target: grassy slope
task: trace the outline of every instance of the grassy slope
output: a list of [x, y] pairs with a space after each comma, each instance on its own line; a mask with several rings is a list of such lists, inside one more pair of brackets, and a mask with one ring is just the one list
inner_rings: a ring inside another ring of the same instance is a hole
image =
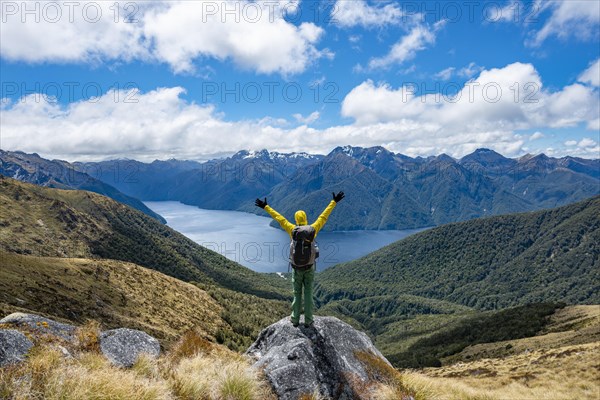
[[204, 291], [190, 284], [134, 264], [111, 260], [72, 259], [24, 256], [0, 251], [0, 316], [16, 311], [31, 312], [82, 324], [90, 318], [101, 322], [104, 328], [129, 327], [146, 331], [167, 343], [179, 338], [182, 333], [194, 327], [205, 337], [213, 339], [219, 330], [229, 327], [221, 317], [224, 308]]
[[320, 274], [317, 294], [322, 302], [346, 298], [351, 300], [402, 293], [442, 300], [480, 309], [492, 309], [543, 301], [564, 301], [568, 303], [600, 303], [598, 284], [600, 277], [600, 196], [579, 203], [551, 210], [494, 217], [447, 225], [417, 234], [388, 246], [358, 260], [333, 267]]
[[287, 282], [277, 276], [256, 273], [222, 256], [199, 245], [177, 232], [138, 211], [105, 197], [90, 192], [50, 189], [24, 183], [0, 176], [0, 250], [41, 256], [80, 257], [88, 258], [95, 257], [115, 259], [130, 262], [162, 272], [185, 281], [195, 281], [207, 284], [214, 284], [227, 288], [267, 298], [284, 299], [289, 298]]
[[600, 395], [600, 365], [597, 360], [600, 349], [600, 306], [594, 305], [565, 307], [550, 316], [548, 323], [539, 335], [533, 337], [471, 346], [456, 355], [443, 360], [444, 364], [443, 368], [430, 368], [415, 372], [404, 373], [404, 384], [427, 399], [462, 399], [481, 400], [520, 399], [597, 399]]
[[12, 312], [30, 312], [71, 323], [80, 324], [92, 319], [101, 323], [104, 328], [129, 327], [145, 331], [160, 339], [162, 344], [168, 346], [190, 328], [203, 337], [222, 344], [234, 350], [243, 351], [249, 346], [263, 328], [277, 321], [288, 313], [289, 302], [265, 299], [215, 286], [200, 287], [134, 264], [112, 260], [40, 257], [26, 256], [0, 251], [0, 318]]

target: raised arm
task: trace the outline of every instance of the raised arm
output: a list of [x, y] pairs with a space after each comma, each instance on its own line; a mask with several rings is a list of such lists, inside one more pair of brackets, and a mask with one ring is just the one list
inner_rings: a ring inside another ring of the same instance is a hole
[[267, 204], [267, 199], [263, 200], [257, 199], [256, 198], [255, 205], [263, 209], [268, 212], [271, 217], [278, 222], [283, 229], [290, 235], [294, 227], [295, 226], [291, 223], [283, 216]]
[[333, 199], [317, 219], [312, 225], [315, 229], [317, 233], [320, 231], [327, 221], [328, 218], [338, 202], [342, 200], [345, 196], [343, 192], [339, 192], [338, 194], [332, 193]]

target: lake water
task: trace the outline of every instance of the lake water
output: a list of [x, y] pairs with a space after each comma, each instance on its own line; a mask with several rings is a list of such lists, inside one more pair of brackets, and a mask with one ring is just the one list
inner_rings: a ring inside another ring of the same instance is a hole
[[[262, 272], [287, 272], [290, 238], [284, 231], [270, 226], [271, 218], [242, 212], [232, 211], [207, 210], [172, 201], [164, 202], [144, 202], [148, 207], [165, 218], [169, 226], [201, 245], [217, 252], [255, 271]], [[356, 259], [395, 241], [422, 230], [352, 231], [320, 232], [317, 237], [321, 255], [316, 263], [319, 271], [339, 263]]]

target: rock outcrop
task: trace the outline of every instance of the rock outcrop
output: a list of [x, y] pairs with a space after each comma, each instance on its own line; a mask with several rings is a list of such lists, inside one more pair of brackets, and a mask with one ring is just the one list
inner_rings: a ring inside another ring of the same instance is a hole
[[[19, 329], [31, 335], [36, 344], [40, 339], [43, 343], [49, 337], [55, 341], [54, 337], [62, 339], [62, 343], [69, 348], [77, 346], [76, 331], [78, 327], [58, 322], [34, 314], [14, 313], [0, 319], [0, 366], [23, 361], [25, 356], [33, 344]], [[160, 344], [158, 340], [142, 331], [124, 328], [101, 332], [99, 338], [100, 350], [111, 363], [120, 367], [131, 367], [142, 353], [156, 358], [160, 353]], [[69, 350], [63, 346], [55, 345], [65, 357], [71, 357]], [[13, 329], [1, 329], [3, 328], [15, 328]]]
[[351, 399], [368, 397], [363, 393], [376, 385], [370, 364], [365, 363], [365, 359], [375, 359], [387, 365], [391, 365], [375, 347], [367, 335], [334, 317], [316, 317], [312, 328], [293, 327], [289, 318], [285, 318], [263, 330], [253, 345], [247, 350], [247, 354], [255, 358], [255, 367], [262, 369], [280, 400], [296, 400], [305, 394], [312, 394], [316, 392], [328, 399]]
[[140, 355], [144, 353], [156, 358], [160, 353], [160, 345], [158, 340], [142, 331], [124, 328], [120, 328], [103, 332], [100, 337], [100, 348], [103, 354], [115, 365], [123, 367], [131, 367]]
[[2, 367], [23, 361], [25, 356], [33, 345], [33, 343], [22, 333], [16, 330], [8, 329], [0, 329], [0, 367]]
[[51, 334], [69, 341], [74, 339], [74, 335], [76, 330], [75, 326], [58, 322], [38, 315], [22, 313], [17, 312], [0, 319], [0, 324], [5, 324], [17, 327], [27, 327], [37, 333], [42, 334]]

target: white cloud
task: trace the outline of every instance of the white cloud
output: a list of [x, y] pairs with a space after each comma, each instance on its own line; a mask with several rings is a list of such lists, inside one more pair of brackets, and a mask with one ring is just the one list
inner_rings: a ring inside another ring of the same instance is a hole
[[589, 147], [593, 147], [597, 146], [598, 143], [592, 139], [590, 138], [583, 138], [578, 144], [579, 147], [584, 147], [582, 148]]
[[[7, 2], [2, 4], [4, 21], [0, 24], [1, 54], [4, 59], [31, 62], [98, 62], [104, 59], [112, 60], [119, 59], [127, 61], [132, 59], [149, 57], [147, 46], [148, 42], [143, 36], [143, 31], [137, 23], [115, 23], [110, 9], [112, 2], [91, 2], [73, 3], [72, 7], [66, 8], [57, 3], [60, 14], [48, 4], [54, 4], [48, 1], [37, 1], [30, 3], [12, 3], [15, 8], [13, 14]], [[26, 8], [32, 14], [24, 14]]]
[[[243, 68], [265, 73], [293, 74], [302, 72], [319, 57], [332, 55], [329, 50], [317, 50], [316, 45], [324, 33], [323, 29], [312, 23], [305, 22], [297, 26], [284, 20], [281, 8], [270, 3], [252, 2], [244, 0], [216, 2], [186, 1], [161, 1], [141, 3], [135, 15], [137, 23], [114, 22], [113, 2], [78, 2], [71, 22], [67, 9], [62, 10], [63, 16], [55, 22], [44, 13], [38, 22], [21, 23], [21, 13], [2, 16], [7, 20], [0, 25], [2, 58], [34, 63], [45, 62], [68, 62], [83, 63], [107, 61], [128, 61], [135, 60], [166, 62], [176, 72], [194, 72], [196, 60], [206, 58], [229, 60]], [[94, 6], [87, 8], [101, 7], [101, 17], [93, 24], [86, 15], [94, 15], [91, 10], [86, 14], [81, 11], [89, 4]], [[64, 3], [35, 2], [42, 13], [48, 3], [60, 5]], [[120, 9], [120, 18], [129, 13], [132, 9]], [[15, 3], [19, 7], [25, 7], [25, 3]], [[229, 15], [225, 10], [234, 10]]]
[[545, 0], [536, 2], [540, 12], [550, 10], [551, 14], [541, 29], [533, 34], [533, 38], [526, 43], [533, 46], [539, 46], [550, 37], [555, 36], [561, 39], [566, 39], [572, 36], [580, 40], [597, 40], [600, 29], [600, 7], [597, 0], [572, 0], [556, 1]]
[[569, 140], [563, 143], [567, 147], [567, 151], [554, 151], [555, 155], [566, 155], [577, 156], [591, 158], [600, 158], [600, 145], [594, 140], [590, 138], [584, 138], [579, 141], [575, 140]]
[[366, 28], [375, 27], [382, 27], [388, 25], [399, 25], [405, 17], [404, 13], [396, 4], [392, 3], [381, 5], [370, 5], [366, 0], [337, 0], [332, 8], [331, 15], [331, 23], [346, 28], [361, 26]]
[[302, 114], [298, 113], [291, 115], [299, 122], [308, 125], [316, 121], [320, 118], [320, 114], [318, 111], [314, 111], [309, 115], [305, 117]]
[[401, 64], [415, 57], [417, 52], [424, 50], [428, 46], [434, 44], [437, 32], [444, 26], [445, 21], [439, 21], [432, 27], [422, 24], [418, 24], [413, 27], [408, 34], [404, 36], [396, 43], [392, 46], [388, 54], [381, 57], [371, 59], [368, 64], [370, 69], [386, 68], [394, 64]]
[[[597, 89], [578, 84], [567, 86], [558, 91], [550, 91], [543, 88], [541, 77], [531, 64], [514, 63], [502, 68], [485, 70], [476, 78], [465, 85], [455, 98], [432, 94], [416, 95], [415, 88], [405, 87], [395, 89], [384, 83], [376, 84], [369, 80], [354, 88], [345, 98], [342, 105], [342, 115], [354, 119], [357, 126], [372, 126], [378, 124], [399, 125], [422, 131], [429, 141], [447, 146], [459, 153], [471, 147], [490, 144], [493, 149], [501, 145], [504, 150], [519, 147], [525, 142], [514, 132], [529, 129], [572, 127], [582, 123], [592, 123], [599, 118], [600, 101]], [[475, 137], [471, 146], [467, 140], [468, 136]], [[532, 135], [532, 140], [540, 138], [541, 133]]]
[[450, 80], [452, 76], [453, 76], [456, 69], [455, 67], [449, 67], [435, 74], [435, 78], [436, 77], [443, 80]]
[[585, 71], [578, 77], [578, 82], [586, 83], [596, 87], [600, 87], [600, 57]]
[[456, 76], [467, 79], [471, 78], [483, 70], [484, 68], [480, 66], [473, 62], [472, 61], [469, 65], [459, 69], [458, 70], [454, 67], [450, 67], [443, 70], [434, 75], [436, 77], [445, 81], [449, 80], [454, 76]]
[[484, 67], [478, 66], [476, 63], [472, 62], [467, 66], [462, 68], [456, 73], [461, 77], [466, 78], [471, 78], [477, 74], [484, 70]]
[[[127, 157], [143, 160], [174, 157], [192, 159], [237, 151], [241, 148], [268, 148], [278, 151], [304, 151], [324, 154], [341, 143], [362, 146], [384, 145], [393, 151], [414, 156], [446, 153], [458, 158], [480, 147], [487, 147], [509, 156], [522, 155], [525, 146], [537, 133], [528, 138], [518, 132], [524, 130], [577, 125], [598, 119], [598, 89], [580, 84], [571, 85], [557, 91], [544, 90], [538, 72], [529, 64], [514, 63], [503, 68], [486, 70], [461, 90], [461, 99], [453, 103], [431, 94], [419, 96], [409, 87], [394, 88], [389, 85], [368, 80], [357, 86], [347, 95], [342, 104], [341, 115], [354, 119], [353, 123], [322, 129], [311, 128], [307, 122], [295, 127], [283, 119], [266, 117], [255, 120], [228, 121], [211, 106], [198, 105], [183, 98], [184, 89], [179, 87], [158, 89], [135, 95], [136, 103], [125, 102], [126, 94], [120, 93], [116, 102], [114, 93], [109, 92], [95, 101], [79, 101], [66, 106], [49, 102], [39, 96], [31, 95], [19, 101], [2, 102], [2, 149], [21, 150], [71, 160], [82, 160]], [[586, 157], [598, 157], [598, 143], [589, 137], [568, 147], [553, 150], [553, 154], [566, 153]], [[504, 92], [496, 102], [490, 102], [491, 91], [484, 97], [483, 86], [494, 83]], [[536, 83], [540, 90], [533, 96], [523, 88], [525, 83]], [[300, 122], [316, 118], [316, 112], [308, 116], [295, 115]], [[521, 91], [516, 98], [510, 87], [518, 81]], [[538, 103], [526, 103], [527, 98], [535, 99]]]
[[529, 137], [530, 142], [531, 141], [532, 141], [540, 139], [546, 136], [541, 132], [538, 131], [534, 133]]

